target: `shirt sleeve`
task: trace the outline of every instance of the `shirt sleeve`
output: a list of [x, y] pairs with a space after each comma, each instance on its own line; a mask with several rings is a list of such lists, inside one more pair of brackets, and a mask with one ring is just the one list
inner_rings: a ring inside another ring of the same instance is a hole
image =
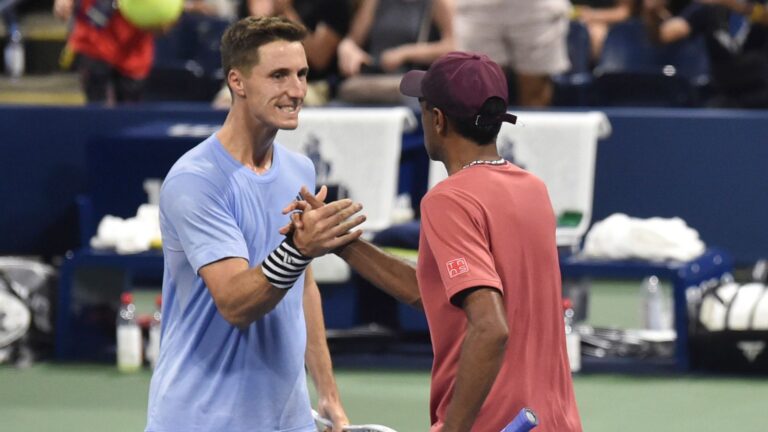
[[182, 250], [196, 272], [205, 265], [229, 257], [240, 257], [249, 260], [248, 248], [226, 199], [226, 193], [209, 181], [197, 175], [189, 174], [181, 174], [167, 180], [162, 189], [160, 200], [161, 211], [172, 229]]
[[692, 3], [683, 10], [679, 16], [688, 22], [694, 35], [710, 33], [716, 31], [719, 23], [718, 16], [718, 12], [714, 6], [697, 3]]
[[490, 250], [489, 243], [487, 221], [484, 215], [484, 209], [474, 200], [459, 191], [442, 191], [428, 195], [422, 202], [422, 229], [433, 255], [449, 300], [459, 293], [467, 289], [482, 286], [497, 288], [503, 295], [503, 288], [495, 266], [495, 260]]
[[318, 20], [328, 26], [342, 38], [348, 33], [351, 16], [349, 7], [346, 1], [338, 0], [326, 0], [320, 2], [320, 8]]

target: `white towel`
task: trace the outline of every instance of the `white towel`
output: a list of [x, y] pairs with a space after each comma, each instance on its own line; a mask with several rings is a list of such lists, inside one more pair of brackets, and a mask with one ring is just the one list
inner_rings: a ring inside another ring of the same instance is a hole
[[635, 258], [658, 261], [665, 260], [689, 261], [701, 255], [705, 250], [705, 245], [700, 239], [697, 231], [687, 226], [681, 218], [655, 218], [643, 219], [633, 218], [621, 213], [616, 213], [601, 221], [595, 223], [586, 238], [583, 252], [585, 256], [596, 258], [621, 259]]
[[390, 227], [395, 206], [403, 132], [414, 130], [417, 124], [413, 112], [405, 108], [341, 108], [303, 109], [300, 115], [299, 127], [294, 131], [281, 130], [275, 140], [290, 149], [315, 158], [319, 185], [326, 183], [341, 185], [349, 191], [349, 198], [362, 203], [368, 219], [362, 227], [369, 230], [379, 230]]

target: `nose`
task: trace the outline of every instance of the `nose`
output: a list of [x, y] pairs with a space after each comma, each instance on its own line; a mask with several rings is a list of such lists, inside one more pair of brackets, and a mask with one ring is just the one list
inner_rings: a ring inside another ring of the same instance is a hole
[[303, 99], [306, 95], [307, 89], [307, 85], [306, 78], [301, 76], [293, 76], [289, 81], [287, 89], [287, 93], [289, 97], [294, 98], [299, 98]]

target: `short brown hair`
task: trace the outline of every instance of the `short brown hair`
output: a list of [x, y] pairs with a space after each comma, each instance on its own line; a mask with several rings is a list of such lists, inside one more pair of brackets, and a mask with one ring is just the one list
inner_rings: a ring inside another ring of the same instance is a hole
[[222, 68], [225, 75], [232, 69], [238, 69], [246, 73], [259, 62], [258, 47], [279, 40], [283, 40], [291, 42], [301, 41], [308, 35], [305, 27], [283, 17], [246, 17], [230, 25], [224, 33], [221, 39], [221, 54]]

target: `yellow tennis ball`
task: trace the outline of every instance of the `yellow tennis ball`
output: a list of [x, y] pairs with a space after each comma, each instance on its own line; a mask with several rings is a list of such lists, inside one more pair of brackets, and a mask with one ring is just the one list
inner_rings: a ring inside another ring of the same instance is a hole
[[184, 4], [184, 0], [119, 0], [118, 4], [118, 8], [123, 16], [130, 22], [140, 28], [158, 28], [172, 23], [178, 19], [182, 12]]

